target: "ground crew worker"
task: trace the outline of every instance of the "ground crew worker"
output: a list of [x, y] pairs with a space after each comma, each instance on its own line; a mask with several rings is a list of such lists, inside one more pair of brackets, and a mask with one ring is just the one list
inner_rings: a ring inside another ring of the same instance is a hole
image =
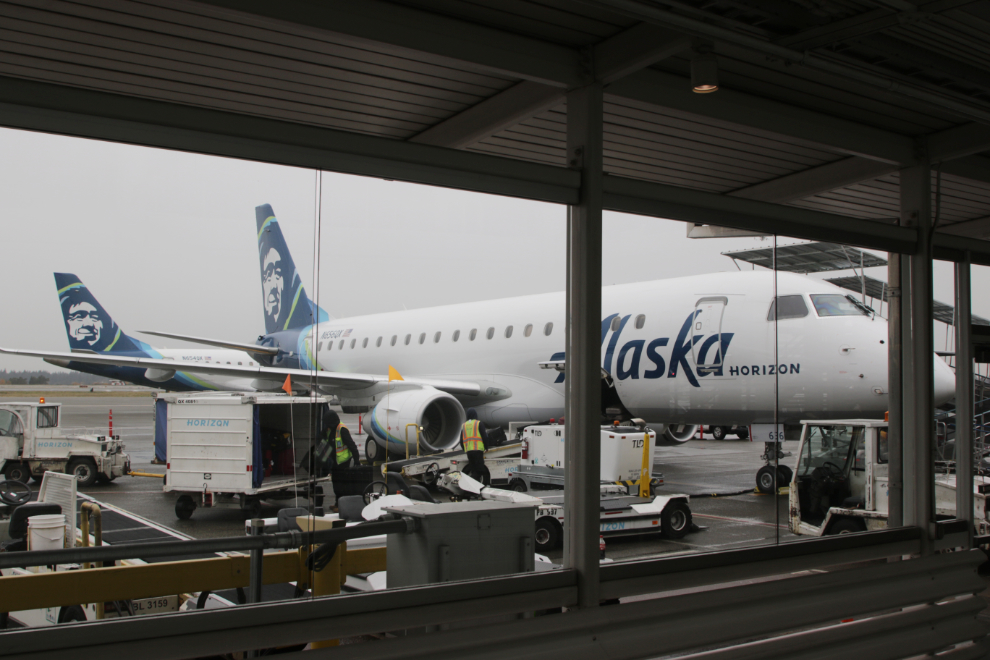
[[466, 411], [467, 419], [462, 428], [460, 444], [467, 454], [468, 460], [468, 466], [462, 471], [476, 480], [480, 481], [486, 486], [490, 486], [491, 480], [490, 473], [484, 461], [484, 452], [489, 441], [486, 427], [483, 422], [477, 419], [476, 409], [470, 408]]
[[317, 448], [317, 458], [326, 471], [348, 469], [358, 464], [358, 450], [346, 426], [342, 424], [336, 412], [326, 408], [323, 417], [323, 436]]

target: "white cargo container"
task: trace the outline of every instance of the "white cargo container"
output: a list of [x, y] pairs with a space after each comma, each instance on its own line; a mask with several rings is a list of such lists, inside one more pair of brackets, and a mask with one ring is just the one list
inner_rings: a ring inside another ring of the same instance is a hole
[[[605, 482], [621, 482], [638, 481], [642, 467], [644, 442], [655, 443], [656, 433], [650, 428], [643, 429], [632, 426], [603, 426], [601, 430], [601, 480]], [[564, 426], [557, 424], [527, 426], [522, 432], [523, 444], [520, 465], [564, 470]]]
[[[176, 515], [182, 519], [189, 519], [196, 507], [236, 506], [257, 518], [261, 499], [304, 497], [310, 497], [310, 455], [318, 434], [317, 423], [327, 402], [325, 397], [293, 396], [265, 393], [224, 393], [158, 395], [157, 399], [166, 403], [167, 462], [164, 491], [185, 493], [176, 501]], [[315, 480], [320, 483], [329, 481], [329, 476]], [[319, 485], [314, 496], [319, 499]]]

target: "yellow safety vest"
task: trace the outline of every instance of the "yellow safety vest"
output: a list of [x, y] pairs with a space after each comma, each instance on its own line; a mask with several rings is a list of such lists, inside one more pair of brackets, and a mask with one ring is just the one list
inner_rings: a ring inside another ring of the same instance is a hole
[[476, 420], [469, 420], [465, 422], [462, 431], [462, 438], [465, 451], [485, 451], [484, 444], [480, 435], [480, 421]]
[[337, 464], [339, 465], [349, 460], [352, 456], [351, 452], [347, 446], [344, 443], [341, 436], [341, 429], [346, 428], [342, 423], [337, 426], [335, 439], [336, 455]]

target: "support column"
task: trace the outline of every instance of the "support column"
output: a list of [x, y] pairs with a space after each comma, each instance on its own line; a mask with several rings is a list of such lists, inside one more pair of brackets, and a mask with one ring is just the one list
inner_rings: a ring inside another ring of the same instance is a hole
[[955, 442], [956, 470], [956, 518], [969, 521], [969, 539], [966, 547], [972, 547], [974, 511], [973, 504], [973, 443], [974, 383], [971, 328], [971, 277], [970, 256], [967, 252], [964, 262], [955, 263], [955, 298], [956, 320], [955, 334], [956, 354], [956, 438]]
[[603, 96], [601, 84], [594, 84], [569, 92], [567, 96], [567, 166], [581, 171], [581, 202], [568, 208], [567, 235], [567, 264], [566, 391], [565, 498], [566, 512], [564, 566], [578, 572], [579, 608], [596, 607], [599, 601], [599, 510], [601, 383], [601, 280], [603, 148]]
[[900, 171], [901, 220], [903, 224], [918, 228], [917, 249], [907, 258], [909, 273], [902, 272], [902, 284], [907, 279], [910, 294], [901, 297], [910, 299], [910, 341], [902, 326], [903, 367], [911, 360], [910, 370], [903, 368], [904, 396], [903, 423], [904, 524], [924, 528], [924, 553], [930, 553], [935, 519], [933, 472], [934, 425], [933, 361], [934, 357], [932, 304], [933, 296], [931, 229], [931, 173], [926, 158], [920, 164]]
[[888, 253], [888, 428], [888, 527], [898, 527], [903, 525], [903, 447], [902, 350], [901, 327], [902, 323], [901, 286], [901, 255], [897, 253]]

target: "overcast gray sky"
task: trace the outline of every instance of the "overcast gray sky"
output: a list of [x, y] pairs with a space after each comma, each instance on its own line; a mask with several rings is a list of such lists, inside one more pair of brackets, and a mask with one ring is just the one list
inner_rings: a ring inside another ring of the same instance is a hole
[[[0, 275], [5, 283], [0, 346], [67, 351], [68, 347], [52, 273], [58, 271], [78, 274], [123, 330], [153, 345], [174, 347], [182, 344], [141, 335], [136, 331], [150, 329], [251, 342], [264, 329], [253, 207], [266, 202], [273, 206], [296, 262], [312, 293], [316, 174], [310, 170], [35, 133], [0, 129], [0, 168], [5, 216]], [[321, 235], [320, 305], [337, 317], [562, 290], [565, 282], [565, 208], [561, 206], [324, 172]], [[604, 218], [604, 285], [737, 269], [720, 251], [768, 245], [759, 238], [687, 240], [683, 223], [610, 213]], [[974, 278], [974, 312], [990, 318], [990, 269], [978, 268]], [[951, 266], [936, 265], [936, 299], [952, 300]], [[54, 368], [38, 360], [0, 356], [0, 369]], [[885, 268], [867, 274], [885, 280]]]

